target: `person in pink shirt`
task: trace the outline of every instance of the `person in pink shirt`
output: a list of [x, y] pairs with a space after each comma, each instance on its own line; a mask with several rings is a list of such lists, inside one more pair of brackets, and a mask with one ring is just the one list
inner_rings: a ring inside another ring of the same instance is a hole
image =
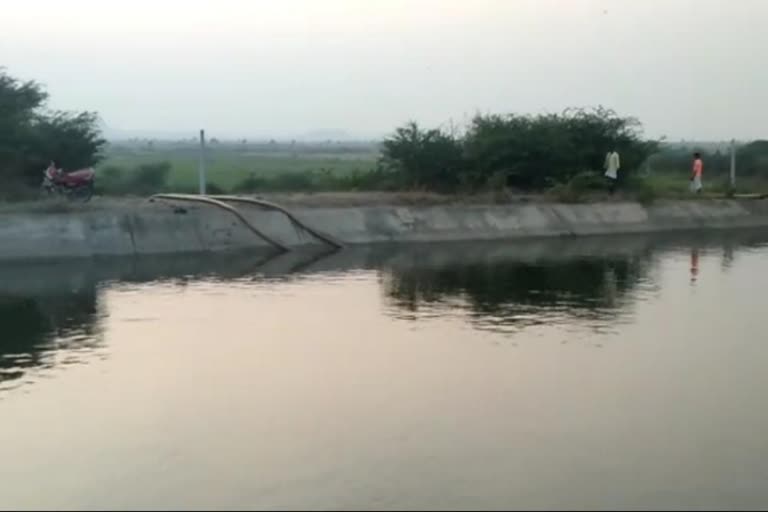
[[703, 187], [702, 182], [703, 162], [700, 153], [696, 152], [693, 156], [694, 158], [693, 162], [691, 179], [691, 183], [690, 187], [692, 192], [696, 193], [700, 193]]

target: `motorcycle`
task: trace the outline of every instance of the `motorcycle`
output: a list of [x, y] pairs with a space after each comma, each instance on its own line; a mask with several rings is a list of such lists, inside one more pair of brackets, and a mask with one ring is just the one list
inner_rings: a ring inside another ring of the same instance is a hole
[[90, 200], [94, 192], [95, 172], [93, 168], [86, 168], [71, 172], [64, 172], [63, 169], [58, 169], [52, 164], [44, 171], [43, 176], [42, 190], [45, 195], [51, 196], [58, 195], [66, 197], [71, 200], [86, 202]]

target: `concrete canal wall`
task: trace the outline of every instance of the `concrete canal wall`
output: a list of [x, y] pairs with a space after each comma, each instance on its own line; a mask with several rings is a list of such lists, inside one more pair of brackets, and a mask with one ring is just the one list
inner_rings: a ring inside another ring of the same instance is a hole
[[[679, 230], [699, 230], [768, 227], [768, 200], [691, 200], [687, 201], [660, 201], [648, 206], [630, 202], [578, 204], [552, 204], [548, 203], [477, 206], [322, 208], [294, 209], [293, 213], [303, 222], [347, 245], [393, 242], [421, 242], [520, 239], [528, 237], [551, 237], [665, 232]], [[140, 208], [59, 213], [0, 213], [0, 261], [79, 257], [198, 253], [246, 249], [269, 248], [268, 244], [231, 213], [209, 205], [150, 203]], [[270, 237], [289, 247], [298, 247], [323, 243], [296, 226], [282, 213], [251, 206], [237, 205], [239, 209], [251, 224]]]

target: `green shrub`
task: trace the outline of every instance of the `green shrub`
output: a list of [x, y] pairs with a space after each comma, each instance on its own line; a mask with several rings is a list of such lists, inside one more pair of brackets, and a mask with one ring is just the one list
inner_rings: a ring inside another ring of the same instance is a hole
[[569, 184], [559, 184], [549, 188], [546, 194], [557, 202], [568, 203], [579, 203], [585, 201], [584, 192], [575, 189]]
[[624, 182], [624, 189], [639, 202], [643, 204], [650, 204], [658, 199], [662, 193], [654, 184], [650, 179], [644, 178], [637, 176], [632, 176]]
[[214, 183], [208, 182], [206, 185], [206, 194], [211, 195], [225, 195], [228, 193], [225, 189]]
[[[611, 110], [599, 107], [594, 109], [569, 109], [559, 114], [534, 115], [479, 115], [474, 118], [462, 136], [458, 137], [438, 129], [423, 129], [413, 122], [397, 129], [394, 134], [383, 142], [381, 162], [402, 174], [410, 186], [442, 191], [471, 190], [485, 187], [496, 188], [500, 185], [500, 176], [504, 175], [504, 185], [524, 190], [545, 189], [557, 183], [566, 183], [587, 169], [602, 169], [606, 153], [615, 148], [621, 155], [623, 173], [631, 173], [638, 169], [658, 147], [657, 141], [643, 139], [640, 121], [631, 117], [621, 117]], [[576, 184], [576, 188], [597, 189], [596, 183]]]
[[159, 193], [167, 190], [167, 183], [171, 168], [170, 162], [158, 162], [139, 165], [130, 175], [130, 177], [126, 184], [126, 188], [134, 193], [141, 194], [150, 194]]
[[464, 164], [462, 143], [453, 136], [439, 129], [423, 129], [414, 121], [396, 129], [394, 134], [384, 140], [382, 144], [382, 155], [379, 162], [381, 166], [386, 167], [400, 173], [411, 188], [429, 187], [438, 190], [450, 190], [459, 185]]
[[577, 192], [583, 193], [591, 191], [603, 191], [607, 189], [607, 178], [601, 174], [597, 174], [596, 172], [585, 171], [575, 175], [569, 180], [568, 184], [571, 189]]
[[39, 198], [41, 194], [40, 189], [31, 186], [19, 181], [11, 181], [0, 187], [0, 201], [7, 202], [17, 202], [33, 200]]
[[650, 204], [657, 200], [659, 195], [657, 191], [653, 187], [648, 184], [644, 182], [635, 192], [635, 196], [638, 201], [643, 204]]
[[263, 178], [259, 177], [254, 173], [251, 173], [248, 177], [236, 185], [233, 189], [233, 193], [252, 193], [262, 191], [266, 188], [265, 186], [266, 182]]

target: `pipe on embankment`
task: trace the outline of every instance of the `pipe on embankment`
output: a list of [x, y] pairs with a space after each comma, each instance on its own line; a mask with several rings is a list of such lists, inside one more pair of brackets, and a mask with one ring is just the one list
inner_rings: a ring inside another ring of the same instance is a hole
[[331, 237], [318, 231], [299, 219], [292, 213], [279, 205], [263, 200], [238, 196], [224, 195], [205, 196], [181, 194], [157, 194], [150, 197], [150, 201], [157, 199], [168, 201], [180, 201], [193, 202], [211, 205], [232, 213], [244, 226], [263, 240], [280, 250], [285, 252], [291, 249], [274, 238], [267, 235], [260, 229], [252, 223], [236, 208], [230, 206], [227, 202], [246, 204], [252, 206], [256, 206], [262, 209], [277, 211], [285, 215], [296, 228], [305, 231], [320, 241], [336, 249], [342, 248], [343, 244]]
[[179, 194], [156, 194], [149, 198], [150, 202], [154, 200], [175, 201], [189, 202], [214, 206], [230, 213], [241, 222], [244, 227], [249, 230], [261, 239], [280, 251], [286, 252], [290, 250], [286, 245], [267, 235], [249, 221], [235, 208], [219, 200], [206, 196]]
[[[365, 244], [385, 242], [424, 242], [517, 239], [544, 237], [664, 232], [688, 230], [751, 228], [768, 228], [768, 200], [690, 200], [686, 201], [660, 201], [651, 205], [632, 203], [563, 204], [535, 203], [509, 205], [465, 206], [334, 208], [298, 209], [295, 214], [298, 219], [311, 219], [313, 231], [350, 244]], [[34, 259], [142, 254], [173, 254], [273, 248], [318, 244], [318, 239], [306, 237], [280, 211], [252, 208], [239, 211], [250, 226], [260, 232], [259, 236], [226, 207], [208, 204], [186, 209], [159, 207], [159, 201], [140, 208], [104, 208], [65, 213], [28, 213], [20, 211], [0, 214], [0, 260]]]
[[297, 228], [302, 229], [319, 240], [337, 249], [343, 248], [343, 244], [334, 238], [315, 229], [297, 218], [293, 213], [279, 205], [268, 201], [246, 197], [225, 195], [208, 196], [218, 200], [247, 204], [263, 208], [269, 210], [279, 211], [285, 215]]

